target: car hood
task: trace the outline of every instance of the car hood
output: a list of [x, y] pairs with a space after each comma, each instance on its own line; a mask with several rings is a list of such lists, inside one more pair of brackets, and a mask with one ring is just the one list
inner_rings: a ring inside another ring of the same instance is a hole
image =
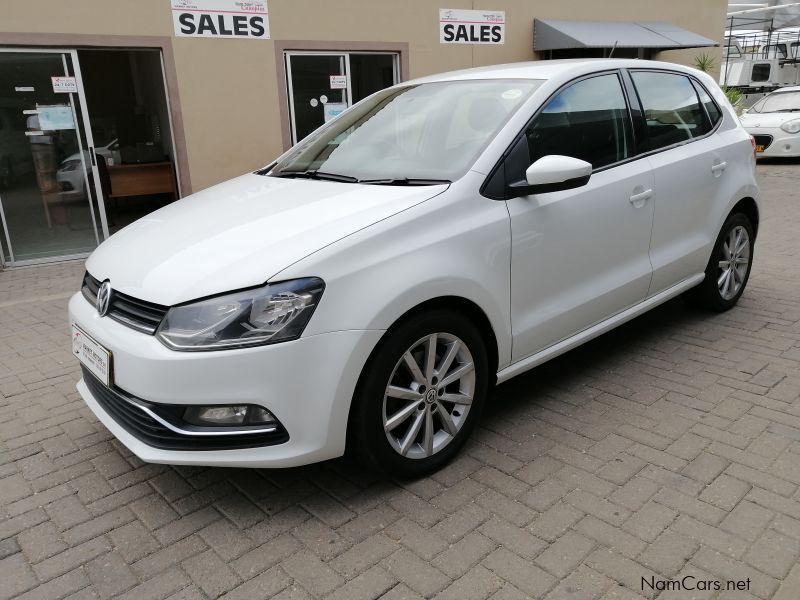
[[758, 128], [778, 128], [784, 123], [791, 120], [800, 119], [800, 113], [796, 112], [780, 112], [778, 113], [746, 113], [741, 116], [740, 119], [744, 127], [749, 130], [752, 129], [757, 132]]
[[172, 305], [207, 296], [263, 284], [271, 277], [295, 262], [340, 239], [441, 193], [448, 186], [382, 186], [295, 179], [285, 179], [248, 174], [210, 188], [173, 203], [127, 226], [100, 245], [87, 261], [87, 270], [100, 281], [108, 279], [114, 289], [138, 298], [163, 305]]

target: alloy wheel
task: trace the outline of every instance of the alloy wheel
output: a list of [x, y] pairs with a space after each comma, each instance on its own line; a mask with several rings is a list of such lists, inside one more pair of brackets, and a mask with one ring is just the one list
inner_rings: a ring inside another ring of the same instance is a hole
[[725, 300], [730, 300], [738, 294], [744, 283], [750, 263], [750, 239], [747, 231], [741, 224], [731, 229], [722, 245], [718, 265], [718, 272], [717, 283], [720, 296]]
[[475, 367], [472, 355], [464, 341], [449, 333], [434, 333], [416, 341], [396, 363], [385, 391], [382, 414], [384, 432], [393, 449], [402, 456], [414, 459], [427, 458], [439, 452], [453, 440], [465, 423], [475, 394]]

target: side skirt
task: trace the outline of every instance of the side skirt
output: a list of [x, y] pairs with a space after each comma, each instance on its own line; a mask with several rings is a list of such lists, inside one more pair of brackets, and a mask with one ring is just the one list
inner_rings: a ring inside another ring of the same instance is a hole
[[514, 363], [503, 369], [497, 375], [497, 383], [501, 383], [537, 366], [605, 333], [694, 287], [703, 281], [705, 274], [700, 273], [690, 277], [667, 289], [621, 312], [549, 347]]

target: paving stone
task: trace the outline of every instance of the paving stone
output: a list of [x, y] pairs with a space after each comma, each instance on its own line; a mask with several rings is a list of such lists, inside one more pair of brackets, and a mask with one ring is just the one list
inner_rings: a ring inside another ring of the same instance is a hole
[[435, 558], [432, 562], [434, 566], [452, 578], [460, 577], [496, 548], [498, 543], [479, 533], [474, 532], [467, 535]]
[[240, 583], [240, 579], [230, 567], [226, 564], [210, 549], [202, 553], [187, 559], [181, 564], [191, 578], [208, 596], [216, 597], [234, 588]]
[[714, 505], [727, 511], [732, 510], [751, 488], [750, 484], [724, 474], [721, 474], [705, 488], [698, 498], [701, 500]]
[[559, 503], [550, 508], [535, 519], [528, 529], [532, 533], [538, 537], [548, 541], [553, 541], [559, 537], [570, 527], [584, 516], [584, 513], [570, 505], [563, 503]]
[[377, 534], [353, 546], [330, 561], [329, 565], [346, 578], [349, 579], [366, 570], [399, 548], [397, 543], [383, 534]]
[[547, 546], [546, 542], [529, 533], [523, 528], [518, 527], [506, 521], [495, 517], [488, 521], [478, 529], [485, 537], [493, 540], [498, 544], [503, 546], [514, 552], [520, 556], [531, 559], [537, 555]]
[[744, 540], [723, 530], [722, 526], [717, 527], [706, 524], [686, 515], [680, 515], [671, 526], [672, 530], [695, 540], [699, 543], [736, 558], [742, 557], [748, 545]]
[[771, 597], [777, 587], [777, 583], [775, 579], [756, 570], [743, 563], [709, 548], [701, 548], [692, 559], [692, 564], [704, 570], [729, 580], [743, 580], [750, 579], [750, 592], [759, 598], [766, 599]]
[[91, 561], [86, 566], [86, 571], [93, 586], [100, 596], [106, 598], [115, 596], [133, 587], [138, 583], [138, 579], [128, 566], [120, 554], [115, 552], [110, 553], [99, 556]]
[[723, 520], [720, 524], [720, 528], [735, 535], [746, 540], [754, 541], [768, 525], [774, 516], [774, 513], [752, 502], [743, 501], [732, 510]]
[[588, 515], [579, 522], [573, 527], [578, 531], [600, 543], [600, 544], [618, 552], [624, 556], [630, 558], [634, 558], [646, 548], [647, 544], [639, 538], [624, 531], [618, 527], [613, 526], [590, 515]]
[[626, 531], [631, 533], [646, 541], [651, 542], [673, 521], [677, 514], [676, 511], [656, 502], [649, 502], [636, 512], [631, 515], [625, 522], [622, 527]]
[[38, 581], [34, 573], [23, 555], [19, 554], [15, 554], [0, 560], [0, 597], [4, 599], [11, 598], [28, 590], [36, 585]]
[[637, 558], [640, 563], [668, 577], [675, 575], [683, 568], [690, 557], [697, 551], [699, 544], [693, 539], [670, 530], [666, 530]]
[[558, 585], [546, 595], [546, 600], [597, 600], [608, 589], [613, 586], [618, 586], [615, 582], [604, 575], [584, 565], [580, 565], [566, 577], [560, 581]]
[[583, 559], [596, 545], [595, 541], [575, 532], [567, 532], [538, 555], [534, 562], [538, 565], [559, 578], [563, 579], [581, 563]]
[[499, 576], [512, 584], [521, 591], [533, 597], [541, 597], [558, 582], [556, 578], [513, 553], [503, 548], [499, 548], [486, 557], [481, 564]]
[[380, 565], [393, 576], [424, 597], [430, 597], [445, 588], [450, 582], [449, 578], [436, 568], [425, 562], [408, 550], [400, 550], [381, 561]]
[[767, 530], [762, 535], [751, 547], [748, 553], [744, 556], [744, 560], [761, 571], [779, 579], [784, 578], [797, 561], [800, 551], [800, 541], [781, 534], [773, 530]]
[[503, 580], [481, 565], [479, 565], [455, 581], [443, 591], [437, 595], [437, 599], [446, 600], [481, 600], [488, 597], [495, 591], [502, 586]]
[[714, 480], [729, 464], [729, 461], [721, 457], [705, 452], [701, 452], [696, 458], [686, 465], [682, 472], [686, 475], [692, 478], [707, 484]]

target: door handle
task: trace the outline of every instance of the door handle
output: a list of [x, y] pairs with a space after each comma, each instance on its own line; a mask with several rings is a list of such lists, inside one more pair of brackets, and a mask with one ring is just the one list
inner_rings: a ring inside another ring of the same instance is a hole
[[630, 203], [636, 208], [640, 208], [652, 197], [653, 191], [652, 189], [648, 189], [639, 193], [633, 194], [629, 199]]
[[727, 162], [723, 161], [713, 165], [711, 169], [711, 171], [714, 175], [718, 175], [722, 173], [727, 167]]

